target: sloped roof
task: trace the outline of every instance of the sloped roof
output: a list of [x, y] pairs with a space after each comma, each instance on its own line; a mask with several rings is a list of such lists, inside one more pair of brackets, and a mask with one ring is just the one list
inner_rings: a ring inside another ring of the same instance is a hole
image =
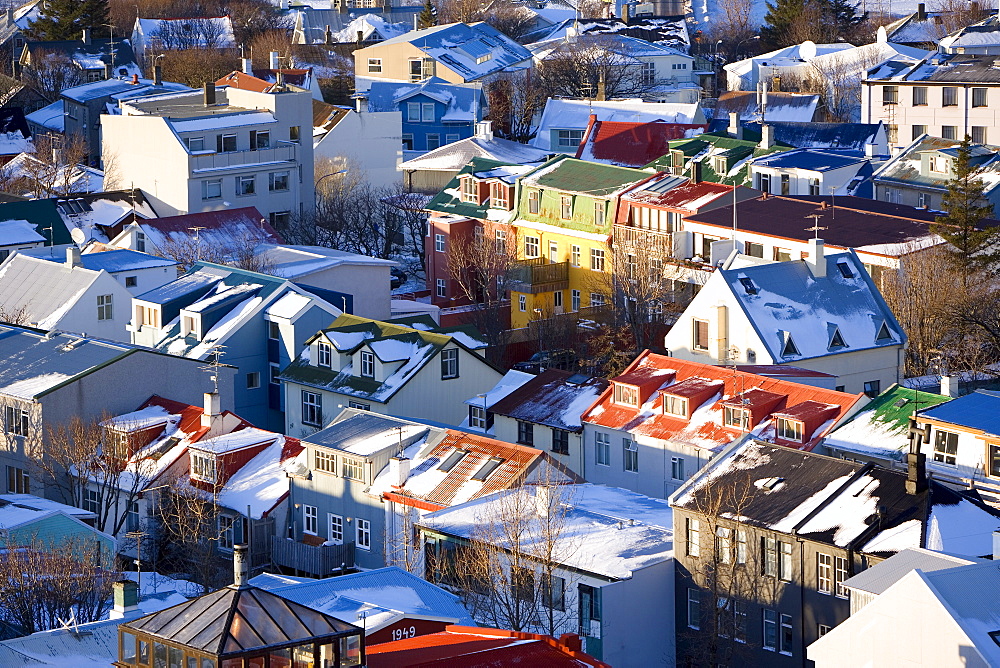
[[[218, 79], [215, 83], [216, 86], [228, 86], [238, 89], [267, 93], [277, 90], [277, 83], [256, 76], [257, 72], [249, 74], [236, 70]], [[289, 79], [285, 83], [301, 86], [309, 70], [289, 70], [281, 69], [282, 73], [289, 73]]]
[[307, 443], [339, 450], [361, 456], [373, 456], [386, 448], [397, 453], [401, 444], [405, 447], [419, 441], [423, 442], [432, 430], [426, 426], [383, 415], [349, 408], [349, 412], [341, 413], [333, 423], [307, 437]]
[[638, 58], [662, 56], [677, 56], [694, 61], [693, 56], [672, 47], [616, 32], [599, 32], [593, 31], [581, 32], [572, 42], [562, 38], [552, 38], [532, 43], [527, 47], [537, 59], [543, 60], [553, 54], [562, 51], [573, 52], [576, 48], [589, 49], [600, 49], [627, 58]]
[[431, 198], [425, 207], [426, 210], [457, 216], [484, 220], [489, 218], [490, 206], [490, 201], [487, 197], [481, 202], [468, 202], [463, 200], [461, 194], [461, 177], [470, 174], [480, 174], [503, 168], [524, 173], [537, 168], [538, 164], [523, 165], [485, 158], [473, 157], [469, 163], [460, 169], [457, 175], [451, 179], [445, 188]]
[[[710, 451], [716, 451], [749, 433], [760, 440], [773, 440], [776, 436], [773, 416], [798, 407], [818, 408], [815, 419], [808, 419], [812, 432], [803, 434], [803, 443], [793, 445], [809, 451], [845, 415], [857, 404], [860, 396], [733, 370], [656, 354], [646, 351], [624, 370], [621, 376], [611, 379], [638, 386], [646, 392], [639, 397], [640, 406], [631, 407], [615, 403], [613, 388], [605, 390], [591, 409], [582, 415], [583, 422], [658, 439], [680, 443]], [[671, 393], [671, 388], [694, 382], [707, 386], [715, 383], [713, 390], [700, 406], [692, 406], [690, 419], [663, 413], [663, 393]], [[724, 405], [749, 407], [753, 414], [748, 431], [724, 425]]]
[[31, 134], [22, 107], [6, 107], [0, 109], [0, 155], [16, 155], [22, 152], [34, 150], [30, 142]]
[[884, 561], [874, 565], [845, 581], [844, 585], [849, 588], [876, 595], [881, 594], [913, 570], [918, 569], [925, 573], [954, 568], [979, 562], [979, 559], [969, 559], [935, 552], [921, 548], [914, 547], [904, 549]]
[[897, 20], [885, 25], [888, 42], [900, 44], [937, 44], [940, 39], [945, 36], [945, 30], [940, 18], [944, 15], [940, 12], [926, 11], [922, 20], [918, 12], [914, 12]]
[[[114, 273], [152, 268], [175, 267], [179, 264], [175, 261], [128, 249], [120, 249], [116, 248], [94, 252], [85, 253], [80, 256], [81, 265], [86, 269]], [[36, 255], [40, 259], [65, 264], [66, 258], [65, 254], [53, 255], [44, 253]]]
[[26, 115], [26, 120], [39, 126], [53, 131], [62, 135], [65, 127], [63, 101], [59, 100], [34, 111]]
[[592, 120], [577, 151], [576, 157], [590, 161], [604, 162], [627, 167], [640, 168], [668, 153], [670, 149], [669, 141], [695, 136], [704, 132], [707, 126], [703, 124], [670, 123], [658, 121], [640, 123]]
[[[675, 140], [670, 142], [671, 151], [680, 151], [685, 157], [683, 168], [686, 174], [690, 174], [694, 168], [694, 163], [700, 163], [701, 180], [705, 181], [745, 184], [750, 182], [750, 163], [756, 158], [782, 151], [787, 151], [790, 147], [778, 142], [769, 148], [761, 148], [756, 141], [732, 138], [727, 133], [705, 133], [690, 139]], [[666, 155], [652, 162], [646, 167], [659, 171], [672, 171], [672, 155]], [[715, 170], [714, 157], [725, 158], [727, 171], [719, 173]]]
[[[778, 121], [807, 123], [812, 121], [820, 98], [820, 95], [776, 92], [768, 92], [764, 108], [764, 118], [765, 122]], [[726, 91], [719, 96], [715, 110], [715, 118], [728, 119], [729, 113], [738, 113], [740, 120], [761, 120], [761, 107], [758, 102], [758, 94], [753, 91]]]
[[924, 409], [919, 412], [919, 417], [932, 419], [936, 421], [944, 422], [995, 435], [1000, 435], [1000, 392], [985, 390], [977, 390], [969, 394], [936, 406]]
[[[799, 122], [775, 121], [768, 119], [767, 124], [771, 128], [772, 136], [776, 142], [797, 148], [836, 149], [849, 149], [863, 151], [866, 144], [875, 143], [881, 123], [870, 124], [856, 123]], [[760, 122], [742, 120], [740, 124], [744, 132], [744, 140], [759, 141], [761, 137]], [[709, 133], [726, 133], [729, 125], [729, 117], [717, 117], [709, 123]]]
[[601, 378], [584, 376], [554, 369], [549, 369], [530, 380], [490, 406], [490, 412], [520, 420], [536, 423], [563, 430], [582, 432], [581, 416], [608, 386], [608, 380]]
[[[158, 35], [162, 31], [166, 24], [173, 24], [171, 31], [179, 28], [198, 43], [184, 48], [196, 47], [229, 48], [236, 46], [232, 21], [229, 16], [213, 17], [184, 18], [180, 17], [160, 18], [137, 18], [135, 29], [149, 41], [146, 45], [147, 49], [158, 49], [171, 48], [155, 41]], [[212, 25], [212, 40], [207, 42], [204, 35], [205, 30], [196, 26], [191, 26], [192, 22], [199, 23], [208, 23]]]
[[637, 123], [646, 123], [656, 121], [686, 124], [700, 124], [706, 120], [699, 103], [665, 103], [645, 102], [641, 100], [617, 100], [605, 101], [558, 99], [549, 98], [546, 104], [539, 122], [537, 133], [531, 144], [539, 149], [552, 150], [551, 141], [551, 129], [584, 129], [588, 126], [591, 115], [596, 115], [598, 120]]
[[0, 267], [0, 307], [10, 314], [23, 310], [26, 321], [37, 324], [40, 329], [51, 329], [74, 307], [91, 285], [100, 278], [100, 271], [81, 266], [69, 267], [41, 258], [19, 253], [8, 258]]
[[[69, 58], [83, 69], [103, 69], [107, 63], [113, 63], [113, 74], [130, 76], [134, 74], [138, 76], [142, 73], [136, 62], [135, 56], [129, 40], [120, 38], [113, 41], [109, 39], [95, 38], [88, 45], [81, 40], [49, 41], [28, 41], [25, 45], [25, 50], [32, 60], [44, 54], [57, 53]], [[24, 64], [24, 54], [21, 58]]]
[[406, 101], [421, 95], [445, 105], [445, 110], [439, 120], [444, 123], [459, 122], [471, 124], [483, 118], [486, 101], [480, 84], [453, 84], [437, 77], [432, 77], [419, 83], [409, 83], [394, 81], [372, 81], [368, 93], [368, 112], [403, 112]]
[[579, 193], [597, 197], [610, 196], [628, 186], [650, 178], [651, 172], [641, 170], [589, 162], [567, 157], [558, 157], [536, 170], [521, 178], [523, 184], [571, 193]]
[[247, 238], [259, 238], [263, 241], [281, 244], [285, 241], [270, 225], [255, 207], [227, 209], [136, 221], [154, 246], [160, 249], [172, 243], [183, 243], [193, 237], [192, 228], [201, 228], [198, 233], [201, 242], [207, 246], [215, 246], [223, 248], [232, 247]]
[[[948, 83], [1000, 83], [1000, 71], [994, 66], [998, 56], [936, 53], [916, 63], [910, 61], [890, 60], [869, 72], [868, 79], [884, 81], [922, 81]], [[1000, 36], [1000, 31], [993, 33]]]
[[1000, 43], [1000, 25], [995, 14], [971, 25], [963, 27], [937, 41], [939, 49], [944, 52], [950, 49], [967, 49], [986, 46], [995, 46]]
[[92, 100], [104, 97], [111, 99], [120, 96], [122, 100], [130, 97], [169, 92], [178, 92], [192, 90], [187, 86], [179, 83], [167, 82], [156, 84], [150, 79], [141, 79], [135, 80], [130, 76], [120, 75], [115, 77], [84, 83], [61, 91], [60, 96], [82, 104]]
[[[961, 142], [929, 136], [925, 134], [918, 138], [874, 172], [872, 179], [877, 182], [892, 182], [908, 185], [935, 188], [943, 192], [947, 187], [951, 174], [921, 171], [922, 154], [929, 152], [937, 152], [954, 157]], [[983, 181], [984, 191], [987, 195], [1000, 186], [1000, 160], [996, 156], [996, 147], [983, 145], [971, 145], [970, 150], [974, 168], [973, 177]]]
[[776, 168], [795, 168], [812, 171], [824, 172], [854, 166], [860, 166], [868, 162], [868, 158], [856, 151], [838, 151], [814, 149], [795, 149], [756, 159], [753, 165]]
[[496, 137], [487, 138], [479, 136], [474, 136], [455, 142], [449, 143], [404, 162], [398, 168], [403, 171], [414, 170], [459, 171], [475, 158], [483, 158], [495, 161], [499, 164], [516, 164], [539, 163], [547, 159], [549, 152], [527, 145]]
[[[578, 34], [617, 34], [626, 35], [653, 43], [665, 45], [684, 52], [688, 50], [690, 41], [686, 22], [683, 17], [632, 17], [627, 25], [617, 18], [601, 19], [581, 19], [571, 15], [553, 24], [546, 26], [526, 35], [525, 38], [535, 41], [544, 40], [565, 39], [571, 29]], [[575, 11], [569, 8], [571, 14]]]
[[[733, 187], [729, 185], [705, 181], [694, 183], [685, 179], [678, 185], [664, 189], [657, 187], [662, 181], [679, 180], [678, 177], [667, 176], [650, 183], [648, 188], [644, 184], [624, 194], [621, 199], [639, 204], [680, 210], [689, 214], [695, 214], [710, 207], [733, 201]], [[758, 192], [739, 185], [736, 197], [741, 201], [748, 198], [757, 196]]]
[[58, 211], [54, 200], [47, 199], [39, 200], [13, 201], [0, 203], [0, 221], [15, 220], [26, 220], [34, 226], [36, 231], [44, 237], [47, 245], [60, 245], [72, 243], [72, 238]]

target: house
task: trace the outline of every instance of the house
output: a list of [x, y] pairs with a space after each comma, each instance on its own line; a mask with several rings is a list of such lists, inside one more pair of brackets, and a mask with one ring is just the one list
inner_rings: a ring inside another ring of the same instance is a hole
[[819, 95], [768, 91], [759, 94], [752, 91], [730, 90], [719, 95], [715, 111], [715, 118], [730, 118], [730, 114], [735, 113], [741, 122], [757, 122], [761, 123], [778, 122], [786, 122], [809, 123], [813, 121], [820, 97]]
[[926, 3], [918, 3], [916, 11], [896, 19], [885, 25], [886, 41], [892, 43], [930, 51], [937, 50], [940, 40], [946, 36], [946, 30], [943, 20], [945, 13], [936, 11], [927, 12]]
[[180, 215], [229, 208], [233, 202], [241, 208], [256, 207], [273, 226], [287, 225], [293, 217], [303, 215], [314, 207], [313, 152], [310, 139], [312, 124], [312, 101], [309, 91], [288, 86], [267, 93], [228, 87], [219, 90], [209, 83], [204, 91], [158, 95], [120, 103], [121, 114], [103, 116], [103, 160], [113, 160], [120, 172], [129, 175], [133, 187], [141, 188], [161, 215]]
[[[789, 122], [768, 120], [767, 124], [771, 129], [771, 136], [775, 142], [798, 148], [850, 150], [869, 152], [876, 156], [885, 156], [889, 155], [886, 126], [880, 122], [872, 124], [833, 122]], [[727, 117], [716, 117], [708, 125], [708, 133], [726, 133], [733, 138], [758, 141], [763, 137], [760, 122], [742, 120], [731, 115]]]
[[868, 180], [883, 161], [872, 154], [851, 150], [794, 149], [765, 156], [754, 160], [750, 167], [751, 177], [756, 187], [763, 192], [785, 195], [814, 195], [833, 194], [846, 195], [853, 194], [862, 181]]
[[[312, 67], [302, 68], [280, 67], [280, 53], [272, 50], [269, 55], [269, 68], [261, 68], [253, 69], [251, 58], [241, 58], [243, 70], [236, 70], [222, 77], [216, 81], [216, 85], [222, 87], [227, 86], [260, 92], [268, 92], [280, 83], [293, 85], [311, 92], [314, 101], [323, 102], [323, 96], [319, 86], [318, 77], [314, 76]], [[280, 75], [281, 81], [277, 81]]]
[[[889, 142], [894, 146], [904, 146], [925, 134], [958, 141], [968, 135], [974, 143], [983, 144], [997, 141], [990, 131], [996, 124], [994, 109], [1000, 104], [996, 99], [1000, 92], [989, 93], [1000, 88], [991, 73], [993, 60], [974, 55], [934, 54], [917, 62], [891, 60], [871, 70], [862, 84], [862, 123], [884, 122], [889, 130]], [[994, 99], [990, 106], [991, 95]]]
[[130, 220], [123, 220], [105, 228], [108, 245], [178, 259], [190, 264], [203, 254], [231, 261], [249, 251], [252, 255], [263, 244], [283, 244], [283, 239], [254, 206], [247, 206], [158, 218], [138, 216]]
[[460, 23], [445, 24], [409, 32], [354, 51], [356, 91], [366, 91], [373, 81], [388, 80], [416, 83], [434, 76], [450, 83], [487, 82], [501, 72], [531, 68], [531, 55], [528, 50], [484, 22]]
[[642, 123], [598, 120], [596, 114], [592, 114], [590, 122], [581, 140], [575, 157], [592, 162], [598, 162], [633, 168], [641, 168], [670, 152], [669, 141], [686, 138], [702, 134], [707, 126], [703, 125], [679, 124], [656, 121]]
[[[200, 402], [203, 393], [213, 388], [213, 380], [204, 371], [202, 362], [164, 354], [152, 350], [64, 333], [45, 333], [9, 325], [0, 332], [0, 378], [4, 379], [0, 391], [6, 447], [0, 459], [6, 473], [7, 493], [30, 493], [32, 489], [43, 491], [38, 472], [26, 461], [36, 444], [49, 437], [50, 430], [68, 425], [73, 418], [96, 421], [106, 414], [115, 414], [135, 410], [136, 396], [169, 395], [188, 402]], [[214, 369], [223, 408], [232, 407], [234, 369], [221, 364]], [[111, 391], [107, 388], [124, 388], [129, 391]]]
[[[677, 537], [675, 582], [678, 661], [710, 652], [719, 657], [737, 657], [752, 665], [807, 666], [806, 647], [848, 618], [851, 608], [845, 583], [850, 577], [907, 548], [923, 548], [965, 557], [992, 555], [992, 539], [999, 511], [926, 477], [922, 455], [910, 455], [907, 472], [890, 470], [751, 440], [728, 447], [670, 497]], [[747, 578], [731, 578], [734, 572], [747, 573]], [[718, 644], [705, 651], [705, 640]]]
[[[993, 560], [979, 563], [950, 558], [943, 555], [925, 555], [909, 564], [892, 567], [905, 573], [892, 572], [887, 583], [872, 601], [859, 610], [853, 610], [853, 600], [859, 586], [868, 585], [867, 571], [851, 578], [845, 583], [851, 591], [852, 613], [850, 617], [808, 646], [808, 658], [819, 668], [846, 665], [882, 665], [904, 661], [913, 666], [935, 666], [960, 661], [967, 666], [985, 667], [1000, 663], [1000, 653], [991, 630], [1000, 624], [1000, 613], [993, 602], [1000, 591], [1000, 564]], [[871, 577], [876, 577], [876, 569], [890, 566], [895, 559], [909, 555], [903, 552], [869, 569]]]
[[519, 663], [548, 666], [553, 668], [589, 666], [596, 668], [607, 668], [609, 664], [598, 661], [581, 651], [581, 639], [574, 633], [564, 634], [558, 639], [539, 634], [449, 625], [442, 631], [423, 638], [397, 640], [368, 646], [366, 655], [369, 668], [415, 668], [430, 659], [436, 662], [490, 661], [506, 665]]
[[[85, 251], [91, 247], [87, 244], [107, 244], [127, 225], [134, 222], [156, 218], [157, 214], [141, 190], [133, 188], [127, 189], [74, 194], [70, 196], [52, 198], [58, 213], [71, 238]], [[133, 250], [147, 251], [133, 247]]]
[[26, 120], [23, 109], [19, 107], [6, 107], [0, 110], [0, 166], [8, 162], [14, 157], [24, 152], [30, 152], [34, 150], [32, 135]]
[[134, 296], [157, 288], [176, 279], [178, 272], [178, 262], [136, 251], [93, 244], [77, 257], [72, 248], [66, 253], [54, 254], [51, 248], [42, 248], [20, 251], [19, 254], [67, 266], [67, 262], [79, 262], [79, 266], [87, 270], [98, 272], [104, 271], [120, 283]]
[[[409, 84], [393, 81], [372, 81], [368, 91], [358, 94], [367, 97], [368, 112], [395, 112], [402, 115], [402, 143], [404, 151], [427, 152], [473, 136], [476, 125], [486, 114], [486, 99], [481, 84], [452, 84], [438, 77], [430, 77], [416, 84]], [[365, 104], [363, 96], [359, 104]]]
[[[413, 327], [394, 321], [385, 322], [344, 314], [327, 325], [315, 326], [312, 336], [295, 350], [300, 351], [291, 364], [282, 368], [280, 379], [284, 386], [286, 413], [285, 433], [304, 437], [324, 427], [337, 404], [391, 415], [428, 420], [438, 424], [460, 424], [467, 414], [461, 400], [496, 385], [502, 374], [485, 359], [479, 350], [486, 346], [463, 329], [434, 328], [423, 322]], [[428, 404], [427, 396], [439, 397], [437, 401]]]
[[138, 61], [148, 68], [151, 64], [153, 56], [170, 50], [203, 49], [234, 49], [237, 45], [234, 35], [232, 19], [228, 16], [220, 17], [188, 18], [136, 18], [131, 37], [131, 43]]
[[48, 199], [35, 200], [13, 201], [0, 202], [0, 260], [4, 260], [14, 251], [43, 245], [52, 246], [59, 252], [65, 252], [65, 248], [74, 241], [61, 216], [54, 200]]
[[[469, 430], [490, 432], [499, 440], [543, 449], [567, 468], [581, 475], [585, 469], [584, 460], [584, 426], [581, 418], [608, 386], [608, 380], [554, 369], [547, 369], [506, 393], [494, 391], [481, 398], [467, 399], [469, 410]], [[508, 376], [521, 372], [511, 371]]]
[[282, 395], [278, 377], [280, 369], [293, 360], [309, 336], [340, 313], [340, 309], [286, 279], [206, 262], [196, 262], [186, 273], [172, 282], [131, 299], [131, 320], [127, 328], [134, 343], [191, 359], [211, 362], [221, 359], [237, 368], [239, 377], [234, 404], [236, 413], [254, 425], [279, 430], [284, 424]]
[[[569, 38], [555, 38], [529, 44], [527, 48], [531, 51], [536, 67], [541, 66], [547, 61], [578, 57], [573, 55], [583, 51], [590, 53], [595, 62], [612, 64], [621, 74], [622, 87], [627, 95], [634, 89], [642, 89], [640, 97], [651, 102], [696, 103], [700, 101], [701, 91], [694, 65], [695, 59], [685, 51], [619, 33], [591, 32]], [[609, 91], [609, 96], [620, 97], [621, 93], [613, 95]]]
[[581, 18], [575, 8], [561, 2], [548, 2], [542, 8], [532, 10], [540, 17], [537, 21], [538, 27], [523, 38], [532, 42], [561, 39], [566, 40], [575, 36], [594, 34], [624, 35], [671, 48], [684, 53], [689, 51], [691, 42], [686, 21], [682, 18], [683, 11], [672, 12], [669, 6], [661, 7], [656, 16], [652, 16], [652, 7], [645, 5], [633, 7], [635, 15], [622, 21], [619, 7], [607, 18]]
[[475, 625], [458, 596], [395, 566], [382, 568], [317, 580], [306, 578], [264, 574], [251, 579], [249, 583], [280, 595], [285, 598], [351, 623], [362, 619], [368, 646], [444, 632], [451, 624]]
[[[517, 547], [525, 555], [552, 548], [555, 562], [553, 570], [539, 572], [532, 567], [522, 599], [534, 602], [536, 586], [543, 590], [537, 613], [544, 620], [552, 607], [559, 632], [580, 632], [586, 653], [613, 666], [673, 665], [674, 649], [673, 636], [663, 630], [673, 624], [674, 610], [664, 603], [673, 596], [673, 523], [668, 503], [619, 488], [584, 483], [573, 485], [530, 485], [462, 503], [424, 516], [418, 524], [427, 557], [424, 577], [434, 582], [454, 583], [453, 568], [462, 569], [463, 547], [482, 538], [481, 524], [516, 507], [523, 508], [514, 520], [525, 527]], [[545, 541], [538, 531], [553, 506], [560, 508], [557, 521], [564, 529], [554, 541]], [[502, 529], [491, 539], [502, 555], [514, 548]], [[540, 630], [529, 623], [526, 630]]]
[[119, 76], [141, 76], [141, 69], [138, 65], [132, 48], [128, 40], [120, 38], [116, 41], [102, 38], [91, 38], [89, 28], [84, 28], [81, 40], [48, 41], [27, 41], [21, 51], [15, 55], [15, 73], [25, 74], [27, 70], [37, 67], [41, 59], [58, 58], [78, 69], [80, 78], [83, 82], [92, 82]]
[[32, 199], [61, 195], [96, 192], [103, 190], [104, 173], [98, 169], [79, 164], [70, 164], [66, 165], [44, 161], [38, 158], [32, 153], [19, 153], [4, 166], [4, 174], [7, 190], [20, 197]]
[[[401, 117], [398, 111], [376, 112], [366, 111], [362, 103], [354, 110], [314, 101], [313, 139], [315, 159], [327, 169], [330, 175], [342, 172], [355, 175], [377, 187], [388, 189], [398, 189], [401, 180], [398, 170], [403, 154]], [[317, 180], [321, 179], [327, 174], [322, 174]]]
[[983, 20], [961, 28], [950, 34], [941, 38], [938, 42], [936, 51], [946, 54], [993, 55], [1000, 55], [1000, 49], [997, 45], [997, 34], [1000, 30], [996, 15], [990, 15]]
[[664, 171], [675, 176], [687, 176], [696, 182], [703, 181], [752, 186], [750, 166], [757, 159], [771, 154], [789, 150], [791, 147], [776, 140], [770, 126], [764, 124], [760, 140], [739, 139], [739, 132], [705, 133], [693, 137], [669, 142], [669, 152], [646, 166], [657, 171]]
[[[8, 258], [0, 267], [0, 306], [7, 315], [6, 319], [24, 323], [45, 331], [62, 331], [94, 336], [113, 341], [128, 341], [126, 326], [130, 319], [131, 291], [124, 281], [105, 270], [106, 265], [117, 270], [114, 261], [108, 264], [99, 259], [84, 261], [78, 248], [70, 247], [61, 254], [64, 261], [51, 261], [47, 255], [35, 257], [26, 253], [18, 253]], [[168, 268], [175, 264], [154, 258], [145, 258], [137, 263], [130, 257], [123, 262], [134, 271], [145, 268], [146, 280], [155, 282], [157, 278], [173, 279]], [[129, 273], [134, 278], [138, 273]]]
[[762, 263], [739, 261], [740, 255], [718, 267], [664, 338], [664, 346], [674, 357], [707, 363], [788, 364], [838, 376], [837, 389], [851, 393], [863, 392], [871, 398], [902, 378], [902, 354], [907, 338], [859, 258], [852, 252], [825, 254], [822, 239], [814, 239], [806, 259]]
[[24, 32], [39, 17], [41, 9], [39, 0], [33, 0], [25, 3], [16, 3], [6, 9], [0, 20], [0, 47], [5, 55], [14, 59], [21, 53], [26, 40]]
[[3, 533], [4, 542], [0, 549], [5, 553], [9, 550], [38, 550], [43, 552], [82, 548], [84, 543], [89, 543], [99, 550], [101, 563], [110, 566], [113, 560], [116, 545], [114, 537], [94, 527], [96, 514], [48, 499], [24, 493], [0, 494], [0, 529]]
[[580, 473], [592, 482], [624, 487], [655, 498], [666, 498], [726, 446], [749, 437], [799, 449], [812, 450], [831, 429], [855, 413], [865, 400], [856, 395], [657, 354], [645, 351], [620, 374], [612, 379], [610, 385], [583, 414], [583, 451], [578, 461]]
[[[901, 150], [874, 172], [871, 178], [874, 189], [873, 197], [878, 200], [937, 210], [944, 209], [944, 199], [950, 180], [954, 177], [960, 140], [939, 138], [921, 134], [910, 144]], [[1000, 162], [994, 147], [975, 143], [970, 148], [970, 161], [975, 178], [983, 182], [983, 198], [1000, 211]]]
[[544, 162], [549, 156], [548, 152], [521, 143], [499, 138], [494, 135], [491, 121], [483, 121], [476, 124], [475, 135], [407, 159], [397, 167], [403, 174], [403, 187], [408, 192], [435, 195], [444, 189], [473, 158], [482, 158], [511, 165]]
[[611, 101], [556, 99], [549, 98], [540, 118], [536, 135], [530, 144], [536, 148], [553, 152], [576, 154], [593, 115], [600, 121], [643, 123], [658, 121], [675, 124], [698, 125], [706, 123], [699, 103], [674, 103], [644, 102], [640, 100], [615, 100]]
[[362, 33], [360, 42], [365, 43], [375, 43], [397, 37], [413, 29], [415, 18], [422, 8], [415, 5], [371, 5], [363, 8], [363, 12], [349, 12], [345, 4], [343, 8], [332, 6], [338, 3], [332, 3], [330, 8], [310, 8], [295, 13], [291, 36], [293, 45], [334, 45], [342, 43], [356, 44], [358, 40], [358, 31]]
[[25, 118], [32, 136], [50, 135], [48, 136], [61, 135], [64, 131], [64, 112], [62, 100], [57, 101], [43, 106], [27, 114]]

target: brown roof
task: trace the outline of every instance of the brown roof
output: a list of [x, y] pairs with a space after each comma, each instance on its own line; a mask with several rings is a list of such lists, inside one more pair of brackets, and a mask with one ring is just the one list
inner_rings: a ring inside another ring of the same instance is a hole
[[587, 397], [592, 397], [590, 402], [596, 399], [608, 385], [608, 381], [602, 378], [590, 377], [554, 369], [549, 369], [530, 380], [491, 406], [489, 410], [492, 413], [570, 431], [583, 431], [579, 416], [589, 407], [589, 403], [581, 406], [574, 416], [565, 414], [567, 409], [575, 403], [586, 401]]
[[337, 125], [349, 112], [346, 108], [339, 107], [320, 101], [313, 99], [313, 127], [322, 128], [328, 131]]

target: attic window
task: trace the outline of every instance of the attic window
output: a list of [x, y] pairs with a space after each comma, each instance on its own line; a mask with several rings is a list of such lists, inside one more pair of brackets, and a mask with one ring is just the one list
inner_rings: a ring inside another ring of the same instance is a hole
[[884, 342], [892, 340], [892, 336], [889, 331], [886, 322], [883, 321], [878, 331], [876, 338], [876, 342]]
[[463, 177], [461, 180], [462, 191], [461, 192], [461, 200], [464, 202], [479, 203], [479, 189], [477, 180], [472, 177]]
[[742, 277], [738, 280], [744, 288], [747, 294], [752, 295], [756, 295], [758, 292], [758, 288], [754, 284], [750, 278], [746, 277]]
[[749, 430], [750, 426], [750, 413], [747, 409], [729, 406], [724, 406], [724, 422], [725, 426], [745, 430]]
[[838, 328], [834, 331], [833, 336], [832, 336], [828, 347], [831, 349], [836, 348], [842, 348], [847, 347], [845, 342]]
[[464, 458], [468, 451], [461, 449], [456, 449], [449, 454], [438, 468], [439, 471], [449, 472]]
[[779, 417], [776, 420], [776, 432], [778, 437], [782, 439], [791, 441], [802, 442], [803, 423], [801, 422]]
[[781, 477], [771, 477], [755, 481], [754, 485], [758, 488], [768, 492], [774, 491], [777, 488], [786, 480]]
[[638, 407], [638, 389], [633, 386], [618, 383], [614, 383], [614, 403], [634, 407]]
[[726, 157], [722, 156], [716, 156], [712, 158], [712, 168], [717, 174], [721, 175], [725, 175], [728, 171], [727, 165], [727, 161]]
[[663, 410], [665, 414], [688, 418], [688, 399], [666, 394], [663, 397]]
[[988, 634], [993, 641], [998, 645], [1000, 645], [1000, 630], [996, 630], [998, 631], [989, 632], [989, 634]]
[[473, 475], [471, 479], [477, 481], [485, 481], [505, 460], [498, 457], [493, 457], [483, 464], [477, 472]]
[[216, 464], [214, 456], [191, 452], [191, 458], [190, 473], [192, 478], [196, 480], [212, 483], [216, 483]]
[[855, 276], [853, 272], [848, 264], [844, 262], [838, 262], [837, 267], [839, 271], [843, 278], [848, 279], [853, 279]]
[[782, 352], [782, 357], [793, 356], [797, 356], [801, 354], [795, 344], [791, 336], [787, 336]]

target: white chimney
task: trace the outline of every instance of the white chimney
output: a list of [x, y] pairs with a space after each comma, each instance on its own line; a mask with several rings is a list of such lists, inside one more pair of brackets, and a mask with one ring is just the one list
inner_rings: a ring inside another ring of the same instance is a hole
[[761, 139], [759, 145], [760, 149], [769, 149], [773, 147], [775, 143], [773, 135], [773, 130], [772, 126], [765, 124], [761, 124]]
[[739, 114], [736, 112], [730, 112], [727, 132], [735, 138], [740, 140], [742, 137], [742, 128], [739, 121]]
[[249, 565], [247, 557], [248, 546], [244, 544], [234, 545], [234, 585], [238, 588], [245, 588], [249, 586]]
[[995, 561], [1000, 560], [1000, 530], [995, 530], [992, 535], [992, 559]]
[[279, 52], [275, 51], [270, 51], [270, 69], [275, 70], [280, 69], [280, 63]]
[[390, 458], [389, 462], [390, 472], [390, 480], [392, 485], [398, 488], [403, 488], [409, 475], [411, 460], [401, 455]]
[[493, 141], [492, 121], [486, 120], [476, 123], [476, 137], [489, 141]]
[[551, 488], [546, 485], [534, 485], [535, 492], [536, 512], [539, 517], [548, 517], [553, 510], [554, 499]]
[[[954, 398], [958, 396], [959, 388], [958, 377], [947, 374], [942, 374], [940, 382], [940, 394], [946, 396]], [[996, 545], [996, 534], [994, 534], [994, 545]]]
[[819, 238], [813, 238], [808, 241], [808, 250], [809, 256], [807, 262], [813, 277], [818, 278], [825, 277], [827, 264], [825, 258], [825, 253], [824, 240]]
[[878, 154], [878, 146], [874, 142], [870, 142], [865, 144], [865, 156], [868, 158], [875, 158]]
[[81, 252], [79, 248], [75, 246], [67, 247], [67, 259], [66, 263], [67, 267], [72, 268], [81, 266]]
[[209, 429], [210, 436], [215, 428], [221, 417], [221, 398], [218, 392], [204, 393], [204, 406], [203, 413], [201, 417], [201, 426]]
[[252, 59], [248, 58], [242, 58], [242, 73], [249, 75], [253, 75], [252, 64]]

